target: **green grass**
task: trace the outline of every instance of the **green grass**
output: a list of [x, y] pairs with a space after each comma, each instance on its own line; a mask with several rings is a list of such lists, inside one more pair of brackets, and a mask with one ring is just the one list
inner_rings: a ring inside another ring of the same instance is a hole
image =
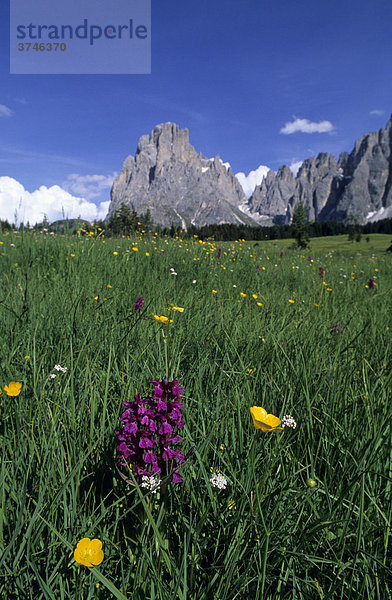
[[[391, 370], [391, 256], [385, 253], [391, 236], [370, 235], [370, 242], [348, 243], [346, 237], [312, 239], [310, 251], [290, 250], [291, 241], [219, 243], [142, 238], [131, 240], [21, 234], [0, 235], [1, 387], [13, 380], [23, 383], [18, 397], [0, 396], [0, 597], [8, 600], [173, 599], [187, 600], [282, 599], [390, 600], [392, 595], [391, 540], [392, 499]], [[184, 419], [182, 449], [190, 455], [183, 470], [184, 484], [169, 485], [166, 494], [154, 495], [125, 483], [116, 471], [116, 438], [125, 399], [152, 390], [149, 380], [165, 376], [166, 367], [169, 378], [178, 378], [184, 387]], [[297, 429], [264, 433], [253, 427], [249, 408], [255, 404], [280, 417], [290, 412], [297, 422]], [[72, 555], [78, 541], [85, 537], [102, 539], [105, 560], [92, 570], [76, 564]], [[211, 468], [219, 470], [229, 482], [226, 491], [210, 485]], [[133, 312], [133, 304], [139, 294], [146, 300], [141, 318]], [[165, 314], [174, 320], [168, 327], [155, 322], [153, 315]], [[167, 311], [170, 302], [185, 309], [183, 313]], [[68, 368], [66, 373], [53, 371], [56, 363]], [[162, 332], [167, 334], [167, 366]], [[364, 287], [375, 276], [376, 289]], [[309, 477], [317, 482], [312, 489], [306, 484]], [[336, 322], [341, 332], [330, 334]]]

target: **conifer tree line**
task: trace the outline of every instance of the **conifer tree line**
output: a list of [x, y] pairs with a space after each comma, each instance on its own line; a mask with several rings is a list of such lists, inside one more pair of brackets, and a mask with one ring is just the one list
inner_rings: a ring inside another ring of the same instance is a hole
[[104, 232], [106, 236], [130, 236], [137, 232], [150, 233], [156, 233], [170, 237], [179, 236], [184, 238], [197, 236], [201, 239], [212, 239], [216, 241], [231, 241], [242, 239], [249, 241], [255, 241], [294, 238], [298, 247], [305, 248], [308, 244], [310, 238], [346, 234], [351, 242], [360, 241], [362, 235], [373, 233], [392, 234], [392, 219], [386, 219], [363, 225], [353, 222], [322, 221], [318, 222], [308, 222], [305, 208], [300, 202], [294, 210], [292, 224], [265, 226], [255, 226], [229, 223], [223, 224], [211, 224], [199, 227], [190, 224], [185, 232], [178, 224], [173, 223], [169, 226], [163, 226], [155, 225], [149, 209], [144, 213], [139, 214], [124, 203], [107, 219], [96, 221], [92, 223], [79, 219], [66, 219], [50, 223], [45, 216], [43, 222], [32, 226], [28, 223], [19, 225], [11, 224], [6, 220], [0, 220], [0, 232], [15, 230], [28, 229], [74, 234], [83, 229], [88, 232], [99, 229]]

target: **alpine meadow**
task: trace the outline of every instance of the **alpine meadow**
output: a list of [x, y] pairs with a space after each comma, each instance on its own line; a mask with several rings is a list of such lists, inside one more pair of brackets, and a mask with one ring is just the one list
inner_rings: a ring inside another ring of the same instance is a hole
[[131, 237], [107, 238], [100, 228], [71, 235], [23, 230], [0, 233], [1, 279], [1, 352], [0, 597], [9, 600], [261, 600], [389, 600], [392, 596], [392, 491], [391, 312], [392, 266], [389, 235], [371, 234], [367, 241], [348, 242], [347, 237], [311, 239], [309, 249], [293, 249], [292, 240], [218, 242], [191, 237], [169, 237], [141, 231]]

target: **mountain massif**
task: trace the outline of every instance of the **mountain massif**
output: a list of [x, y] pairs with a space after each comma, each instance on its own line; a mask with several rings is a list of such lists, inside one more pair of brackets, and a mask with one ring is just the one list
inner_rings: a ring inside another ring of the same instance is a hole
[[139, 214], [149, 210], [155, 224], [164, 225], [176, 224], [185, 228], [190, 224], [198, 226], [215, 223], [243, 223], [254, 224], [254, 219], [242, 213], [239, 207], [247, 201], [241, 186], [230, 170], [226, 168], [218, 156], [213, 159], [209, 159], [196, 152], [190, 143], [187, 129], [180, 130], [176, 124], [166, 123], [155, 127], [150, 136], [145, 135], [140, 138], [135, 156], [130, 156], [125, 160], [122, 171], [114, 182], [111, 193], [111, 203], [109, 207], [109, 216], [124, 203]]
[[342, 153], [337, 161], [333, 155], [325, 153], [306, 159], [295, 177], [288, 166], [284, 165], [277, 172], [269, 171], [247, 200], [239, 182], [218, 156], [211, 160], [196, 152], [190, 143], [187, 129], [180, 130], [178, 126], [172, 123], [159, 124], [149, 136], [145, 135], [140, 138], [135, 156], [130, 156], [125, 160], [122, 171], [113, 184], [109, 209], [109, 216], [123, 203], [140, 213], [150, 211], [155, 224], [164, 225], [176, 224], [185, 228], [191, 224], [198, 226], [216, 223], [237, 223], [257, 225], [289, 224], [294, 210], [299, 201], [303, 203], [307, 211], [309, 221], [344, 221], [358, 223], [392, 217], [392, 116], [385, 128], [365, 135], [357, 140], [351, 153]]

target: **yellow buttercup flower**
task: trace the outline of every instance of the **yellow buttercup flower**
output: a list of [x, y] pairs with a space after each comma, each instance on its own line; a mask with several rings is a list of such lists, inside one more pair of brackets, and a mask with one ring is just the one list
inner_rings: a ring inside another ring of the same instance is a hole
[[256, 294], [252, 294], [252, 296], [255, 300], [258, 299], [258, 295]]
[[113, 253], [114, 256], [117, 256], [118, 254], [117, 250], [116, 252], [115, 250]]
[[263, 432], [272, 431], [276, 429], [283, 429], [279, 427], [281, 422], [279, 418], [272, 414], [268, 414], [263, 408], [254, 406], [249, 409], [250, 410], [254, 425], [256, 429], [261, 429]]
[[242, 292], [240, 292], [240, 296], [243, 298], [247, 297], [246, 296], [246, 294]]
[[91, 567], [99, 565], [103, 561], [104, 555], [102, 548], [102, 543], [100, 540], [96, 539], [83, 538], [83, 539], [79, 541], [76, 548], [74, 552], [74, 557], [76, 562], [87, 567]]
[[218, 293], [216, 289], [215, 291], [213, 288], [212, 292], [213, 294], [217, 294]]
[[176, 306], [172, 306], [171, 309], [172, 310], [182, 313], [184, 310], [184, 308]]
[[18, 382], [13, 382], [13, 381], [6, 385], [4, 386], [4, 390], [8, 396], [15, 397], [19, 395], [21, 391], [22, 384]]
[[290, 301], [288, 302], [292, 304], [296, 302], [292, 299], [287, 300]]
[[173, 320], [169, 320], [168, 317], [167, 317], [163, 315], [154, 315], [155, 320], [162, 323], [166, 324], [167, 323], [171, 323], [172, 321]]

